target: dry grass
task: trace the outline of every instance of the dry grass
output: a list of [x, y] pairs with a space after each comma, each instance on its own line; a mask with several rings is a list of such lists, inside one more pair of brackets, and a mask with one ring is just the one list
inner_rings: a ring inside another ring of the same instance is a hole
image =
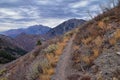
[[113, 37], [109, 39], [109, 43], [112, 45], [115, 45], [120, 38], [120, 29], [117, 29], [114, 33]]
[[62, 54], [63, 50], [66, 45], [68, 40], [69, 40], [69, 36], [66, 37], [65, 36], [61, 42], [56, 42], [58, 43], [54, 44], [49, 45], [46, 49], [45, 48], [43, 52], [47, 53], [45, 54], [45, 58], [46, 58], [44, 62], [45, 63], [40, 64], [42, 65], [43, 72], [44, 73], [40, 75], [40, 79], [43, 80], [50, 80], [50, 76], [54, 74], [55, 72], [55, 68], [61, 54]]
[[94, 53], [93, 57], [95, 58], [99, 56], [100, 52], [99, 54], [99, 49], [97, 48], [93, 48], [93, 53]]
[[115, 33], [115, 37], [114, 35], [115, 39], [119, 39], [120, 37], [120, 29], [117, 29]]
[[80, 47], [76, 45], [72, 48], [75, 50], [78, 50], [79, 48]]
[[90, 36], [88, 38], [82, 39], [82, 42], [86, 45], [91, 42], [93, 38]]
[[116, 41], [116, 39], [115, 38], [111, 38], [110, 40], [109, 38], [109, 42], [111, 45], [115, 45]]
[[98, 27], [101, 27], [99, 28], [104, 29], [105, 23], [103, 21], [99, 21], [98, 23]]
[[47, 74], [49, 75], [53, 75], [55, 73], [54, 68], [51, 68], [47, 70]]
[[88, 64], [92, 63], [90, 61], [90, 60], [89, 56], [82, 56], [82, 61]]
[[50, 75], [45, 74], [41, 74], [39, 78], [41, 80], [50, 80]]
[[102, 44], [103, 40], [99, 35], [94, 41], [97, 46], [100, 47]]

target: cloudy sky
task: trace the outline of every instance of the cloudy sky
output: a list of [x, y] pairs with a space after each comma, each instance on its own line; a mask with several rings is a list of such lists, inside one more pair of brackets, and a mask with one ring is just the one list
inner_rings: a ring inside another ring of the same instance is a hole
[[100, 11], [99, 5], [101, 4], [104, 5], [110, 1], [111, 0], [0, 0], [0, 31], [8, 30], [9, 29], [24, 28], [32, 25], [41, 24], [47, 26], [54, 27], [64, 21], [73, 18], [86, 19], [90, 19], [89, 18], [87, 11], [89, 10], [90, 12], [93, 16], [101, 12]]

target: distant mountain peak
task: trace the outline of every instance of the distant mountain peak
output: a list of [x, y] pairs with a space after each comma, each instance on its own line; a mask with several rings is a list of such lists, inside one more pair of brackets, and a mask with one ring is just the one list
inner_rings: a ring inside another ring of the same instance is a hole
[[70, 31], [68, 30], [72, 30], [72, 29], [77, 27], [85, 23], [86, 21], [82, 19], [78, 19], [74, 18], [72, 19], [68, 19], [70, 20], [65, 21], [54, 28], [50, 29], [47, 33], [46, 35], [49, 37], [49, 36], [52, 37], [59, 35], [65, 34], [63, 33]]
[[50, 30], [51, 28], [47, 26], [39, 25], [34, 25], [32, 26], [31, 26], [27, 28], [13, 29], [12, 29], [1, 33], [3, 34], [11, 37], [15, 37], [20, 34], [22, 33], [29, 34], [40, 34], [40, 35], [44, 34]]

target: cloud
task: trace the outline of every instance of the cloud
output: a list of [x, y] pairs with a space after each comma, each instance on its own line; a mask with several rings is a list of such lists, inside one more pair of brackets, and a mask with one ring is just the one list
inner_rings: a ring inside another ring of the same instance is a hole
[[89, 9], [93, 16], [94, 16], [100, 12], [99, 5], [100, 3], [104, 3], [108, 1], [110, 0], [107, 0], [74, 0], [1, 0], [0, 3], [0, 30], [19, 28], [22, 27], [22, 28], [25, 27], [38, 24], [42, 24], [47, 26], [54, 27], [64, 21], [71, 18], [78, 18], [89, 19], [89, 17], [87, 13], [87, 9], [88, 11]]
[[75, 3], [72, 3], [70, 6], [73, 8], [78, 8], [87, 6], [89, 3], [89, 1], [85, 0], [84, 1], [80, 1]]

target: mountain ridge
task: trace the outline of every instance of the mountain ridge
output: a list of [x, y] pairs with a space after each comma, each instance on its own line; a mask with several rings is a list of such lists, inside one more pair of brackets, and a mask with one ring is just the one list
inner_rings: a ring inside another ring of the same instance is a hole
[[[31, 50], [35, 48], [33, 47], [35, 47], [38, 40], [41, 40], [43, 44], [46, 40], [48, 40], [55, 37], [62, 35], [67, 32], [75, 28], [79, 25], [81, 25], [85, 23], [85, 20], [79, 19], [70, 19], [66, 21], [65, 21], [54, 28], [51, 28], [48, 32], [47, 31], [45, 35], [45, 33], [41, 35], [37, 34], [30, 34], [22, 33], [18, 35], [14, 38], [17, 42], [18, 44], [19, 42], [19, 45], [23, 46], [24, 49], [28, 51], [32, 51]], [[32, 31], [34, 27], [35, 26], [29, 28], [31, 28]], [[52, 31], [55, 31], [54, 35], [53, 33], [52, 35]], [[65, 31], [63, 31], [63, 28], [65, 28]], [[37, 31], [36, 29], [35, 31]]]
[[65, 21], [61, 23], [55, 27], [51, 29], [46, 33], [47, 37], [50, 37], [48, 36], [52, 37], [61, 35], [79, 26], [80, 25], [84, 24], [86, 21], [82, 19], [78, 19], [72, 18], [74, 19], [70, 19]]
[[50, 27], [41, 25], [32, 25], [34, 26], [30, 26], [27, 28], [13, 29], [6, 31], [0, 33], [11, 37], [15, 37], [20, 34], [22, 33], [31, 34], [42, 34], [40, 35], [44, 34], [51, 29]]

